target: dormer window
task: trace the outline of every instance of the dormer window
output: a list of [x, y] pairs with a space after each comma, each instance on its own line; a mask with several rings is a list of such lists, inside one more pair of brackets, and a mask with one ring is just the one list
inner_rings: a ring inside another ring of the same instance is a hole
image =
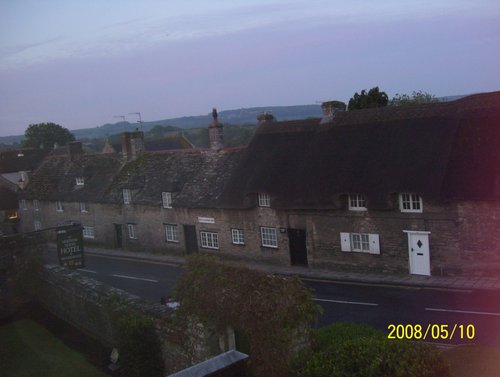
[[422, 199], [419, 195], [412, 193], [401, 193], [399, 196], [399, 204], [401, 212], [414, 212], [421, 213], [423, 210], [423, 206]]
[[349, 210], [354, 211], [366, 211], [367, 209], [366, 204], [366, 200], [364, 195], [356, 194], [353, 194], [349, 195]]
[[163, 208], [172, 208], [172, 193], [170, 192], [162, 192], [162, 202]]
[[258, 205], [261, 207], [270, 207], [270, 196], [267, 194], [263, 193], [259, 193], [258, 196]]
[[84, 181], [84, 177], [76, 177], [76, 186], [84, 186], [85, 182]]
[[124, 189], [122, 190], [123, 202], [125, 204], [130, 204], [131, 200], [131, 194], [130, 189]]

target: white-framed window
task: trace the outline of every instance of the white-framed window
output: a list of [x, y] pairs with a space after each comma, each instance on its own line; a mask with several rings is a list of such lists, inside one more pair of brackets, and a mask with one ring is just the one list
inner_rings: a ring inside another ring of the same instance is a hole
[[340, 233], [341, 243], [341, 250], [345, 252], [363, 252], [373, 254], [380, 254], [379, 236], [378, 234], [356, 233]]
[[39, 220], [35, 220], [34, 223], [34, 230], [37, 231], [42, 229], [42, 225], [40, 221]]
[[218, 233], [213, 232], [201, 231], [200, 234], [201, 242], [201, 246], [205, 248], [214, 249], [219, 249], [218, 237]]
[[261, 242], [263, 247], [278, 248], [277, 232], [277, 228], [267, 227], [262, 227], [260, 228], [261, 236]]
[[263, 193], [259, 193], [258, 196], [258, 205], [261, 207], [270, 207], [270, 196], [267, 194]]
[[80, 202], [79, 204], [80, 208], [80, 212], [85, 213], [89, 212], [88, 211], [88, 206], [86, 202]]
[[131, 193], [130, 189], [124, 189], [122, 190], [123, 202], [125, 204], [130, 204], [131, 200]]
[[33, 200], [33, 207], [35, 211], [39, 211], [39, 200], [35, 200], [37, 199]]
[[85, 182], [84, 177], [76, 177], [76, 186], [84, 186]]
[[349, 210], [354, 211], [366, 211], [367, 209], [365, 196], [360, 194], [353, 194], [349, 195]]
[[25, 199], [21, 199], [20, 201], [19, 199], [19, 208], [23, 210], [27, 210], [27, 204]]
[[56, 201], [56, 211], [59, 212], [63, 212], [63, 205], [61, 201]]
[[136, 224], [130, 223], [127, 224], [128, 233], [128, 237], [131, 239], [137, 239], [137, 237]]
[[418, 194], [410, 193], [401, 193], [399, 196], [399, 201], [400, 211], [403, 212], [422, 212], [423, 210], [423, 204], [422, 199]]
[[232, 239], [232, 243], [238, 245], [243, 245], [245, 244], [244, 237], [244, 233], [242, 229], [231, 229]]
[[163, 208], [172, 208], [172, 196], [171, 192], [162, 192], [162, 202]]
[[94, 239], [95, 237], [95, 228], [90, 226], [83, 226], [83, 237], [86, 238]]
[[179, 242], [178, 235], [178, 226], [175, 224], [165, 224], [166, 241], [171, 242]]

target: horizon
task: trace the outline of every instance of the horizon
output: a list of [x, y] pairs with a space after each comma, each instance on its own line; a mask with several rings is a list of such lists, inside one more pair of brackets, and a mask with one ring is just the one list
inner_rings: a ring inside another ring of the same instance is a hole
[[54, 122], [70, 130], [92, 128], [113, 123], [115, 116], [124, 115], [129, 123], [137, 123], [136, 112], [140, 112], [144, 122], [188, 116], [206, 115], [213, 109], [231, 109], [302, 104], [314, 104], [318, 101], [339, 100], [347, 103], [354, 93], [377, 86], [390, 97], [422, 90], [439, 97], [495, 91], [500, 90], [500, 77], [496, 74], [500, 61], [500, 4], [492, 0], [428, 1], [418, 2], [386, 0], [375, 3], [363, 0], [346, 3], [337, 1], [289, 2], [282, 0], [226, 3], [218, 0], [207, 5], [201, 1], [164, 3], [154, 0], [139, 3], [113, 0], [99, 5], [70, 1], [62, 3], [52, 0], [42, 3], [31, 0], [0, 3], [0, 112], [0, 136], [22, 136], [29, 124]]

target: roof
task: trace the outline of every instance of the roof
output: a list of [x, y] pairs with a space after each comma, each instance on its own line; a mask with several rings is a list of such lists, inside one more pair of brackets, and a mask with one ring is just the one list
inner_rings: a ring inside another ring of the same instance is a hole
[[6, 188], [0, 186], [0, 210], [7, 210], [14, 209], [18, 208], [18, 197], [16, 193]]
[[341, 204], [339, 197], [353, 192], [367, 195], [368, 205], [373, 208], [389, 208], [391, 194], [408, 191], [418, 193], [426, 200], [437, 201], [458, 200], [499, 200], [500, 193], [500, 91], [467, 97], [453, 102], [399, 107], [394, 107], [338, 112], [331, 123], [320, 124], [319, 120], [267, 123], [260, 126], [237, 167], [221, 198], [220, 205], [226, 207], [248, 207], [254, 205], [248, 198], [253, 193], [264, 192], [270, 194], [274, 208], [338, 208]]
[[35, 169], [41, 161], [47, 152], [39, 149], [23, 148], [24, 149], [19, 149], [0, 152], [0, 173], [7, 173], [23, 171], [31, 171]]

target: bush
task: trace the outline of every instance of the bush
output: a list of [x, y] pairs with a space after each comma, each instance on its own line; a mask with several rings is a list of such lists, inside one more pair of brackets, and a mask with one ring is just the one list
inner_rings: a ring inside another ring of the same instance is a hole
[[449, 368], [436, 348], [422, 343], [386, 339], [385, 334], [368, 326], [345, 323], [337, 323], [316, 331], [313, 352], [301, 358], [301, 365], [295, 374], [299, 377], [376, 377], [382, 376], [393, 377], [447, 377], [451, 376]]

